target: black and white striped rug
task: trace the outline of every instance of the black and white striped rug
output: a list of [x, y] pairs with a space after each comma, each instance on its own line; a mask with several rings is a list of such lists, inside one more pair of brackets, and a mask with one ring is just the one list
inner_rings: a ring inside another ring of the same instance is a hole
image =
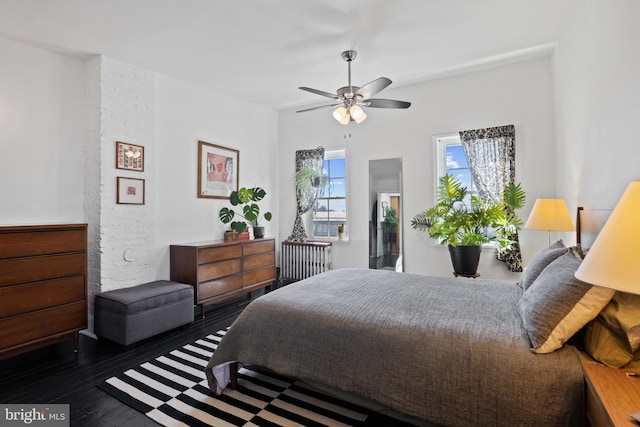
[[268, 375], [243, 368], [240, 372], [237, 390], [226, 389], [222, 395], [218, 396], [208, 388], [203, 370], [226, 330], [222, 330], [204, 338], [108, 379], [98, 387], [164, 426], [332, 426], [373, 425], [398, 426], [407, 425], [397, 420], [324, 394], [303, 383], [291, 382], [279, 377]]

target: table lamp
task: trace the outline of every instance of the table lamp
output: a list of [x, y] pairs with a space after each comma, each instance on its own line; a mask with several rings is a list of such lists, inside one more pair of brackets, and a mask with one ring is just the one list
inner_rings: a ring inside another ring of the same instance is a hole
[[551, 231], [572, 231], [575, 229], [564, 199], [544, 199], [538, 198], [535, 203], [525, 225], [525, 228], [532, 229], [544, 230], [548, 231], [549, 246], [551, 243]]
[[[640, 253], [640, 181], [633, 181], [629, 185], [607, 221], [604, 225], [575, 274], [576, 278], [584, 282], [618, 291], [635, 294], [640, 294], [640, 276], [638, 272], [638, 261]], [[640, 412], [631, 414], [631, 418], [640, 423]], [[637, 377], [638, 373], [626, 373]]]
[[633, 181], [629, 185], [589, 250], [587, 255], [576, 272], [575, 277], [582, 281], [595, 285], [606, 287], [614, 290], [636, 294], [640, 294], [640, 270], [638, 266], [638, 260], [640, 260], [640, 181]]

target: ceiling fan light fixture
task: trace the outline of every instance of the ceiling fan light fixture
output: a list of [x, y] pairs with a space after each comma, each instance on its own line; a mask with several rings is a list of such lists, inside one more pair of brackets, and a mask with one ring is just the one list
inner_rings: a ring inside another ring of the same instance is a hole
[[358, 105], [354, 105], [350, 107], [349, 111], [350, 115], [357, 124], [359, 124], [365, 120], [367, 116], [363, 109]]
[[352, 85], [351, 78], [351, 62], [355, 59], [357, 52], [353, 50], [343, 51], [341, 56], [348, 63], [348, 85], [338, 89], [335, 94], [307, 87], [299, 87], [299, 89], [315, 94], [330, 98], [334, 101], [330, 104], [299, 110], [295, 112], [302, 112], [315, 110], [327, 107], [336, 107], [333, 111], [333, 116], [340, 124], [347, 125], [353, 120], [358, 124], [364, 121], [367, 117], [362, 107], [381, 108], [396, 108], [405, 109], [410, 107], [410, 102], [385, 99], [380, 99], [372, 98], [372, 96], [383, 90], [393, 82], [385, 77], [380, 77], [362, 86], [358, 86]]
[[333, 117], [340, 123], [344, 125], [348, 124], [350, 120], [350, 116], [348, 111], [347, 110], [344, 106], [340, 106], [333, 111]]

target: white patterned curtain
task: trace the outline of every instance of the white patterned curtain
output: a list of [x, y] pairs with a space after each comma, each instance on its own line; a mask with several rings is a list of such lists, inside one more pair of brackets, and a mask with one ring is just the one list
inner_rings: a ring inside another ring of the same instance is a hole
[[[466, 154], [473, 179], [478, 189], [479, 197], [486, 202], [502, 201], [504, 190], [508, 184], [515, 183], [515, 129], [512, 125], [464, 131], [459, 132], [462, 145]], [[522, 271], [522, 261], [518, 235], [517, 232], [510, 238], [515, 241], [510, 250], [498, 251], [497, 258], [505, 262], [510, 271], [518, 272]]]
[[[314, 206], [318, 193], [318, 189], [309, 190], [306, 194], [301, 194], [301, 190], [296, 190], [296, 202], [297, 206], [296, 213], [296, 217], [292, 233], [286, 240], [289, 241], [306, 241], [308, 237], [305, 230], [302, 219], [302, 215], [310, 210]], [[324, 147], [317, 147], [319, 148], [308, 150], [300, 150], [296, 151], [295, 166], [296, 172], [301, 170], [307, 162], [319, 162], [321, 169], [324, 156]]]

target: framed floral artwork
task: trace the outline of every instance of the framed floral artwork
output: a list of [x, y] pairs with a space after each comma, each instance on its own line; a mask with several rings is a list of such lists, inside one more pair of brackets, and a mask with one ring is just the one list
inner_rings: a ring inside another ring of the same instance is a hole
[[120, 169], [143, 172], [144, 170], [144, 148], [145, 147], [120, 141], [116, 141], [116, 168]]
[[205, 198], [228, 199], [232, 191], [238, 191], [239, 158], [239, 150], [232, 149], [209, 143], [202, 141], [198, 141], [198, 198]]
[[145, 205], [145, 180], [143, 179], [121, 177], [117, 177], [117, 204], [130, 204]]

